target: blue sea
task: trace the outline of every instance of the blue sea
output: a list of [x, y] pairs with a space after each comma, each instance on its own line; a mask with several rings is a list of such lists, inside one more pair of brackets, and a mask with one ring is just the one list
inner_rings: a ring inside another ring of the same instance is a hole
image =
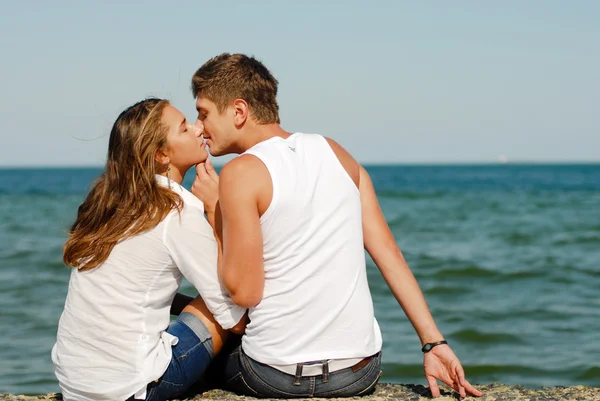
[[[471, 383], [501, 382], [532, 387], [559, 385], [583, 385], [600, 386], [600, 165], [508, 165], [397, 166], [368, 166], [385, 216], [419, 282], [438, 325], [462, 362]], [[0, 393], [38, 394], [59, 391], [49, 357], [66, 294], [69, 271], [62, 263], [62, 247], [69, 227], [93, 179], [102, 172], [96, 168], [0, 169], [0, 330], [2, 341], [0, 349]], [[425, 384], [419, 340], [373, 263], [368, 258], [368, 271], [376, 312], [384, 337], [384, 382]], [[183, 184], [189, 187], [193, 178], [190, 173]], [[193, 295], [194, 289], [186, 284], [184, 291]]]

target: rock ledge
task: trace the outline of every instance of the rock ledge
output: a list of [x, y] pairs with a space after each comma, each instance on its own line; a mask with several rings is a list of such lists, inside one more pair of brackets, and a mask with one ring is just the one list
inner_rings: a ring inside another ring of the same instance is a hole
[[[468, 397], [464, 400], [499, 401], [517, 400], [530, 401], [540, 401], [555, 400], [600, 401], [600, 388], [596, 388], [584, 386], [562, 387], [544, 387], [537, 389], [529, 389], [519, 385], [509, 386], [497, 383], [475, 386], [485, 394], [480, 398]], [[428, 387], [420, 385], [400, 385], [380, 383], [372, 396], [352, 398], [355, 400], [370, 401], [422, 401], [431, 399]], [[238, 396], [232, 393], [220, 390], [213, 390], [191, 398], [184, 399], [188, 401], [253, 401], [257, 399], [250, 397]], [[31, 396], [0, 394], [0, 401], [30, 401], [49, 400], [60, 401], [63, 397], [59, 394], [54, 394]], [[459, 399], [458, 394], [447, 387], [441, 386], [441, 396], [435, 400], [446, 401]], [[337, 399], [327, 399], [331, 401]], [[320, 400], [316, 398], [312, 400]]]

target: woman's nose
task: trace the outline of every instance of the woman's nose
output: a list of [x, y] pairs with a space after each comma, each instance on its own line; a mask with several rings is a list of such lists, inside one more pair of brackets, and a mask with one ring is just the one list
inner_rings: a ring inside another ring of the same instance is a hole
[[192, 131], [193, 129], [197, 137], [201, 136], [203, 132], [204, 128], [203, 124], [199, 121], [197, 120], [195, 124], [190, 124]]

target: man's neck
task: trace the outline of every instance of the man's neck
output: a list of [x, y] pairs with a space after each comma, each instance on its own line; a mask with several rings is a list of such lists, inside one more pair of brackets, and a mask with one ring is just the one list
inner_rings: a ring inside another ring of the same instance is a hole
[[269, 124], [267, 125], [255, 125], [242, 135], [242, 138], [239, 143], [238, 152], [242, 153], [259, 143], [275, 137], [280, 137], [284, 139], [288, 138], [291, 134], [283, 129], [279, 124]]

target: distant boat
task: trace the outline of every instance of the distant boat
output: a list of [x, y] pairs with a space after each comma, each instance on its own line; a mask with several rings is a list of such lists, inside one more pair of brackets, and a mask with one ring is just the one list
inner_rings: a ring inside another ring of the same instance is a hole
[[508, 157], [504, 155], [500, 155], [499, 157], [498, 155], [498, 163], [501, 164], [507, 164], [508, 162]]

